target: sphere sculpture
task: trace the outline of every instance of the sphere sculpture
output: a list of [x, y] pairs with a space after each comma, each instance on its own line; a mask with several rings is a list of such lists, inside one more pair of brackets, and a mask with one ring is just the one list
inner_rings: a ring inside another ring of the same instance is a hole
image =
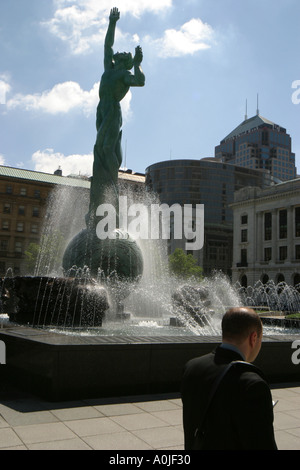
[[64, 254], [63, 261], [63, 266], [65, 271], [72, 275], [73, 267], [85, 269], [87, 266], [93, 278], [106, 278], [122, 280], [137, 281], [143, 272], [143, 260], [141, 251], [136, 242], [127, 233], [120, 230], [115, 230], [115, 238], [100, 239], [87, 229], [78, 233], [71, 241]]

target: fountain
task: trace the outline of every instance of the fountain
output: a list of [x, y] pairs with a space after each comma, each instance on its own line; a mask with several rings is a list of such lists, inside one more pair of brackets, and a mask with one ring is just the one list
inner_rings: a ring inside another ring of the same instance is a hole
[[242, 304], [253, 308], [260, 312], [262, 316], [264, 324], [274, 326], [278, 325], [279, 326], [296, 328], [300, 328], [300, 316], [296, 315], [300, 313], [300, 285], [291, 286], [284, 282], [275, 283], [274, 281], [270, 280], [265, 284], [261, 281], [256, 282], [254, 286], [243, 287], [237, 283], [236, 288]]
[[[171, 277], [168, 271], [166, 245], [160, 240], [135, 240], [127, 230], [122, 228], [119, 204], [118, 170], [121, 164], [121, 111], [119, 103], [131, 86], [144, 86], [144, 75], [141, 69], [142, 51], [138, 46], [133, 59], [130, 53], [113, 54], [112, 48], [116, 23], [120, 16], [117, 9], [112, 9], [105, 44], [105, 68], [100, 87], [100, 102], [97, 109], [97, 136], [94, 148], [94, 162], [89, 199], [83, 193], [79, 198], [82, 204], [74, 204], [74, 189], [57, 189], [50, 200], [41, 249], [33, 276], [15, 277], [8, 273], [1, 285], [1, 298], [4, 311], [9, 317], [9, 321], [1, 323], [0, 338], [6, 344], [8, 377], [18, 385], [51, 400], [56, 400], [129, 394], [179, 391], [182, 368], [190, 358], [207, 353], [220, 341], [221, 319], [227, 307], [265, 302], [264, 295], [232, 286], [228, 278], [218, 273], [200, 283], [192, 280], [184, 281]], [[291, 361], [290, 343], [297, 337], [294, 333], [278, 336], [275, 329], [264, 340], [263, 354], [259, 355], [265, 374], [273, 380], [287, 380], [295, 378], [298, 373]], [[115, 227], [106, 233], [106, 238], [99, 236], [98, 223], [105, 220], [105, 214], [98, 209], [109, 203], [115, 210]], [[146, 191], [137, 195], [126, 191], [126, 198], [149, 206], [156, 201], [155, 196]], [[287, 289], [283, 287], [279, 299]], [[134, 74], [128, 72], [134, 66]]]
[[[17, 322], [27, 323], [34, 312], [32, 324], [40, 324], [39, 319], [43, 316], [43, 325], [52, 325], [54, 319], [57, 324], [101, 326], [103, 318], [108, 307], [108, 294], [104, 288], [97, 287], [99, 278], [111, 286], [115, 283], [114, 291], [117, 307], [122, 310], [122, 302], [130, 290], [130, 283], [134, 283], [140, 278], [143, 271], [143, 260], [140, 248], [132, 237], [119, 226], [120, 218], [118, 206], [118, 171], [122, 162], [121, 141], [122, 117], [120, 103], [129, 90], [130, 86], [140, 87], [144, 85], [145, 79], [141, 66], [143, 56], [140, 46], [136, 47], [135, 56], [125, 53], [113, 54], [113, 48], [116, 24], [120, 16], [118, 9], [114, 8], [110, 12], [109, 23], [104, 46], [104, 72], [101, 78], [99, 93], [100, 100], [97, 110], [96, 128], [97, 134], [94, 152], [93, 174], [91, 180], [89, 208], [85, 218], [86, 228], [81, 230], [70, 242], [65, 250], [62, 261], [64, 277], [51, 279], [42, 277], [8, 279], [5, 284], [4, 307], [9, 315]], [[116, 222], [114, 230], [105, 232], [103, 238], [98, 232], [99, 225], [104, 218], [104, 213], [99, 218], [99, 209], [106, 207], [109, 202], [115, 210]], [[127, 282], [127, 290], [116, 288], [123, 281]], [[74, 312], [69, 316], [69, 305], [74, 306]], [[134, 75], [129, 71], [134, 67]], [[107, 194], [113, 196], [108, 201]], [[38, 323], [34, 322], [38, 316]]]

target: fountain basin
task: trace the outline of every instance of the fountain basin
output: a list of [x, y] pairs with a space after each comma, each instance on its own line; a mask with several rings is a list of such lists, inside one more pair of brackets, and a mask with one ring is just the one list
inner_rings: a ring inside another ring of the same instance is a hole
[[[214, 349], [220, 341], [220, 336], [149, 336], [145, 337], [131, 336], [70, 336], [22, 326], [10, 326], [0, 329], [0, 340], [6, 344], [6, 365], [1, 367], [0, 373], [5, 373], [7, 379], [19, 388], [51, 401], [157, 393], [179, 392], [183, 368], [186, 362], [193, 357], [204, 355]], [[292, 363], [292, 342], [300, 338], [297, 334], [269, 336], [264, 338], [261, 351], [255, 363], [263, 370], [270, 383], [298, 382], [300, 375], [300, 366]]]
[[53, 325], [74, 327], [79, 326], [101, 326], [106, 311], [109, 307], [107, 292], [103, 287], [87, 283], [84, 279], [35, 276], [20, 276], [18, 277], [1, 279], [1, 296], [2, 306], [5, 312], [9, 315], [9, 319], [20, 324], [29, 324], [33, 326], [40, 326]]

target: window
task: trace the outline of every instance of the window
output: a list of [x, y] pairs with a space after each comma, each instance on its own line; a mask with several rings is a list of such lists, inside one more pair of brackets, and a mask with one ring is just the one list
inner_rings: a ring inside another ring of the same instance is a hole
[[217, 259], [217, 248], [215, 246], [211, 246], [210, 244], [209, 249], [209, 259], [212, 261], [216, 261]]
[[9, 230], [9, 221], [5, 220], [3, 221], [2, 222], [2, 230]]
[[11, 185], [7, 185], [6, 188], [6, 194], [12, 194], [13, 193], [13, 189]]
[[20, 215], [25, 215], [25, 206], [19, 206], [18, 213]]
[[[281, 274], [278, 274], [276, 281], [277, 285], [278, 284], [285, 282], [285, 278], [283, 274], [279, 273]], [[282, 290], [282, 287], [279, 292], [279, 294]]]
[[25, 188], [20, 188], [20, 195], [22, 196], [26, 196], [27, 194], [27, 189]]
[[263, 131], [262, 134], [262, 145], [264, 145], [268, 146], [269, 144], [269, 132], [267, 131]]
[[36, 224], [32, 224], [31, 227], [31, 233], [38, 233], [38, 225]]
[[264, 214], [264, 219], [265, 237], [263, 238], [267, 241], [272, 240], [272, 213], [269, 212]]
[[296, 207], [298, 208], [295, 208], [295, 235], [296, 237], [300, 237], [300, 207]]
[[34, 190], [34, 197], [36, 198], [40, 198], [41, 197], [40, 192], [40, 190]]
[[247, 266], [247, 249], [242, 249], [241, 252], [241, 265], [243, 266]]
[[279, 212], [279, 238], [282, 239], [283, 239], [287, 238], [287, 210], [282, 210], [280, 211]]
[[287, 258], [287, 246], [282, 246], [280, 247], [279, 248], [279, 260], [282, 261], [286, 260]]
[[5, 202], [3, 212], [7, 214], [11, 213], [11, 205], [12, 204], [6, 203]]
[[300, 260], [300, 245], [296, 245], [295, 248], [295, 256], [296, 260]]
[[248, 240], [247, 233], [247, 229], [243, 229], [245, 230], [241, 230], [241, 242], [247, 242]]
[[266, 249], [265, 247], [264, 254], [264, 261], [269, 262], [272, 258], [272, 249], [271, 247], [267, 247]]
[[17, 232], [23, 232], [24, 230], [24, 223], [22, 222], [17, 222]]
[[17, 241], [16, 243], [15, 241], [15, 253], [18, 254], [22, 254], [22, 242]]
[[213, 261], [217, 261], [221, 262], [222, 261], [226, 261], [226, 257], [228, 252], [228, 248], [227, 244], [222, 242], [216, 241], [211, 241], [209, 242], [208, 243], [208, 255], [209, 259]]
[[39, 208], [37, 207], [33, 207], [33, 209], [32, 216], [35, 217], [39, 217]]
[[248, 215], [242, 215], [241, 218], [241, 223], [242, 225], [246, 225], [248, 222]]
[[2, 252], [6, 252], [8, 249], [8, 240], [1, 240], [0, 243], [0, 251]]

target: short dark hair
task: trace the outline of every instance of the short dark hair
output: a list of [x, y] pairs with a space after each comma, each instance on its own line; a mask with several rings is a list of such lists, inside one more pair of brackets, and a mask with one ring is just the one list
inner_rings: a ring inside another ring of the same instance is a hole
[[245, 340], [252, 331], [256, 331], [258, 336], [260, 337], [262, 333], [262, 324], [261, 320], [259, 316], [253, 309], [244, 307], [236, 307], [228, 310], [225, 314], [222, 319], [222, 331], [223, 339], [239, 341]]

